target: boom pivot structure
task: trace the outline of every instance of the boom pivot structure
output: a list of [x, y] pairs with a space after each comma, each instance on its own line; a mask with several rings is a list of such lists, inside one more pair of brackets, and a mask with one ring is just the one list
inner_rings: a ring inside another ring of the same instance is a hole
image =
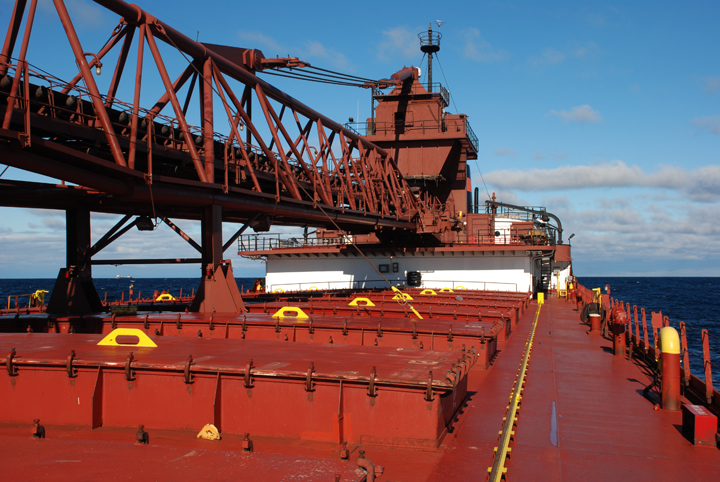
[[[81, 43], [63, 0], [52, 1], [73, 53], [66, 61], [79, 67], [79, 72], [69, 82], [36, 69], [27, 56], [38, 0], [16, 0], [0, 57], [0, 153], [4, 164], [64, 181], [62, 185], [36, 183], [4, 182], [0, 189], [2, 205], [64, 209], [76, 220], [75, 212], [105, 212], [130, 215], [203, 220], [201, 259], [203, 278], [212, 280], [224, 265], [223, 278], [228, 279], [228, 266], [223, 259], [222, 222], [247, 223], [256, 230], [266, 230], [273, 224], [325, 227], [366, 233], [385, 228], [416, 231], [421, 209], [391, 155], [363, 137], [324, 116], [255, 76], [257, 69], [309, 66], [296, 58], [266, 59], [260, 51], [195, 42], [136, 6], [117, 0], [97, 0], [99, 4], [122, 17], [103, 47], [96, 51]], [[88, 237], [79, 243], [75, 235], [68, 238], [80, 269], [67, 268], [66, 272], [90, 279], [91, 254]], [[141, 92], [153, 91], [142, 80], [150, 64], [162, 81], [161, 95], [150, 105], [141, 103]], [[117, 55], [111, 75], [95, 78], [100, 69], [114, 51]], [[193, 101], [199, 102], [199, 119], [191, 119], [189, 107]], [[131, 84], [132, 100], [124, 101], [119, 98]], [[226, 135], [216, 132], [216, 122], [228, 127]], [[222, 309], [241, 310], [241, 300]], [[14, 46], [23, 34], [18, 53]], [[202, 306], [197, 309], [216, 309], [220, 306]]]

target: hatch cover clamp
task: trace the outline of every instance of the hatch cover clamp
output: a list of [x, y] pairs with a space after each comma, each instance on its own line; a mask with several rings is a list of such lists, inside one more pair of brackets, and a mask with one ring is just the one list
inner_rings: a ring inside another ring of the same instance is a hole
[[157, 344], [152, 341], [145, 332], [140, 329], [132, 328], [117, 328], [110, 333], [97, 344], [99, 346], [127, 346], [150, 347], [157, 347]]
[[[291, 317], [297, 319], [298, 321], [302, 320], [306, 320], [310, 317], [304, 313], [301, 309], [297, 307], [286, 306], [279, 309], [272, 317], [275, 318], [289, 318]], [[288, 313], [295, 313], [295, 315], [291, 315]]]

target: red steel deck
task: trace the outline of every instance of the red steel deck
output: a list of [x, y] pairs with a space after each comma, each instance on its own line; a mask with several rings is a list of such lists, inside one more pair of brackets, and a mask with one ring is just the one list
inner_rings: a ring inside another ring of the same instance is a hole
[[[509, 481], [644, 480], [680, 480], [715, 481], [720, 473], [720, 451], [692, 445], [681, 433], [682, 412], [654, 411], [653, 404], [643, 397], [642, 389], [653, 381], [638, 363], [612, 354], [612, 342], [599, 336], [586, 334], [588, 327], [580, 322], [579, 315], [572, 304], [553, 297], [542, 307], [515, 433], [507, 475]], [[523, 321], [489, 373], [472, 372], [469, 382], [470, 406], [467, 417], [427, 481], [471, 481], [484, 477], [492, 463], [493, 450], [498, 444], [498, 433], [502, 428], [507, 402], [504, 394], [510, 395], [530, 327], [529, 319]], [[489, 403], [482, 393], [498, 393]]]
[[[682, 412], [655, 411], [641, 390], [652, 381], [639, 363], [611, 354], [611, 341], [587, 333], [573, 304], [551, 297], [541, 309], [532, 355], [508, 466], [507, 480], [716, 480], [720, 469], [720, 449], [693, 446], [681, 433]], [[373, 463], [386, 466], [381, 480], [396, 481], [483, 480], [491, 463], [507, 405], [536, 307], [533, 303], [508, 341], [499, 344], [501, 351], [490, 370], [472, 367], [467, 378], [468, 404], [461, 407], [440, 446], [421, 448], [374, 444], [372, 440], [360, 439], [349, 445], [352, 470], [359, 450], [366, 450]], [[0, 426], [0, 451], [18, 454], [24, 461], [17, 475], [25, 478], [48, 473], [48, 466], [71, 473], [70, 463], [58, 460], [83, 460], [87, 467], [100, 466], [99, 459], [120, 479], [138, 474], [137, 464], [150, 460], [146, 455], [152, 450], [154, 467], [144, 474], [164, 474], [175, 479], [191, 479], [197, 473], [192, 469], [177, 471], [178, 464], [188, 468], [191, 457], [204, 457], [216, 477], [238, 473], [234, 465], [223, 461], [246, 460], [240, 451], [241, 435], [229, 433], [219, 443], [194, 439], [196, 430], [150, 431], [150, 447], [134, 447], [134, 428], [104, 426], [91, 431], [88, 425], [64, 427], [47, 423], [48, 440], [29, 440], [31, 420]], [[271, 460], [289, 470], [296, 466], [287, 460], [302, 460], [303, 467], [322, 466], [322, 460], [334, 468], [339, 462], [337, 441], [268, 437], [253, 434], [258, 467]], [[391, 416], [409, 424], [406, 404], [398, 403]], [[317, 368], [322, 365], [316, 351], [325, 345], [305, 345]], [[298, 373], [303, 374], [302, 355], [288, 353], [287, 360], [296, 360]], [[236, 343], [240, 340], [195, 340], [195, 343]], [[82, 452], [88, 447], [97, 447], [96, 457], [86, 458]], [[82, 339], [85, 335], [49, 335], [56, 339]], [[408, 378], [421, 387], [422, 369]], [[181, 342], [183, 338], [159, 337], [162, 342]], [[32, 448], [43, 444], [50, 448], [44, 453]], [[366, 347], [386, 354], [394, 349]], [[70, 383], [63, 366], [60, 370], [66, 384]], [[31, 338], [48, 335], [2, 335]], [[367, 376], [361, 394], [367, 398]], [[18, 381], [29, 373], [21, 367]], [[287, 351], [303, 343], [283, 345]], [[196, 360], [209, 355], [197, 350]], [[248, 468], [248, 474], [265, 474], [261, 468], [257, 473]], [[172, 362], [183, 364], [183, 354]], [[16, 348], [19, 355], [24, 347], [18, 342]], [[343, 370], [341, 360], [333, 370]], [[132, 466], [122, 463], [125, 459], [134, 461]], [[270, 361], [256, 359], [257, 366]], [[336, 386], [333, 406], [338, 403]], [[307, 397], [301, 381], [298, 388]], [[353, 480], [343, 473], [341, 480]], [[266, 480], [279, 480], [267, 475]]]

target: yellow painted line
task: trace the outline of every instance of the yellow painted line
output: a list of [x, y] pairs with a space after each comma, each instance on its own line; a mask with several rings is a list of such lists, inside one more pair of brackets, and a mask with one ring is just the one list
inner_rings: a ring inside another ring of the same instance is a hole
[[532, 326], [531, 332], [526, 343], [526, 347], [512, 394], [510, 398], [509, 410], [505, 418], [505, 423], [501, 436], [499, 445], [496, 450], [493, 466], [488, 468], [489, 475], [488, 482], [500, 482], [507, 471], [505, 465], [508, 454], [511, 450], [509, 447], [510, 439], [514, 433], [513, 429], [513, 425], [517, 420], [517, 416], [518, 406], [523, 394], [521, 394], [527, 373], [527, 369], [530, 357], [537, 325], [542, 304], [538, 304], [536, 316]]

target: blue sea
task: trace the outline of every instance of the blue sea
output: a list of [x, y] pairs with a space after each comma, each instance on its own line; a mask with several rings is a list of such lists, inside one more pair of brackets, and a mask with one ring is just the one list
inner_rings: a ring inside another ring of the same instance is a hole
[[[709, 330], [713, 365], [720, 366], [720, 301], [720, 277], [578, 277], [580, 283], [590, 289], [607, 285], [611, 286], [611, 296], [622, 301], [646, 310], [648, 324], [650, 311], [660, 311], [670, 319], [671, 325], [677, 328], [680, 321], [684, 321], [688, 329], [688, 345], [691, 352], [702, 357], [700, 329]], [[155, 290], [166, 291], [174, 296], [190, 294], [199, 285], [199, 278], [154, 278], [120, 279], [95, 278], [94, 283], [100, 298], [111, 301], [127, 299], [129, 286], [133, 284], [134, 298], [140, 293], [142, 297], [150, 297]], [[0, 279], [0, 304], [7, 307], [8, 296], [31, 293], [39, 289], [52, 291], [55, 279]], [[698, 357], [690, 356], [691, 372], [703, 379], [702, 362]], [[255, 278], [236, 278], [238, 286], [245, 291], [253, 286]], [[720, 368], [713, 367], [713, 378], [715, 383], [720, 383]], [[21, 307], [27, 303], [27, 297], [21, 300]]]

